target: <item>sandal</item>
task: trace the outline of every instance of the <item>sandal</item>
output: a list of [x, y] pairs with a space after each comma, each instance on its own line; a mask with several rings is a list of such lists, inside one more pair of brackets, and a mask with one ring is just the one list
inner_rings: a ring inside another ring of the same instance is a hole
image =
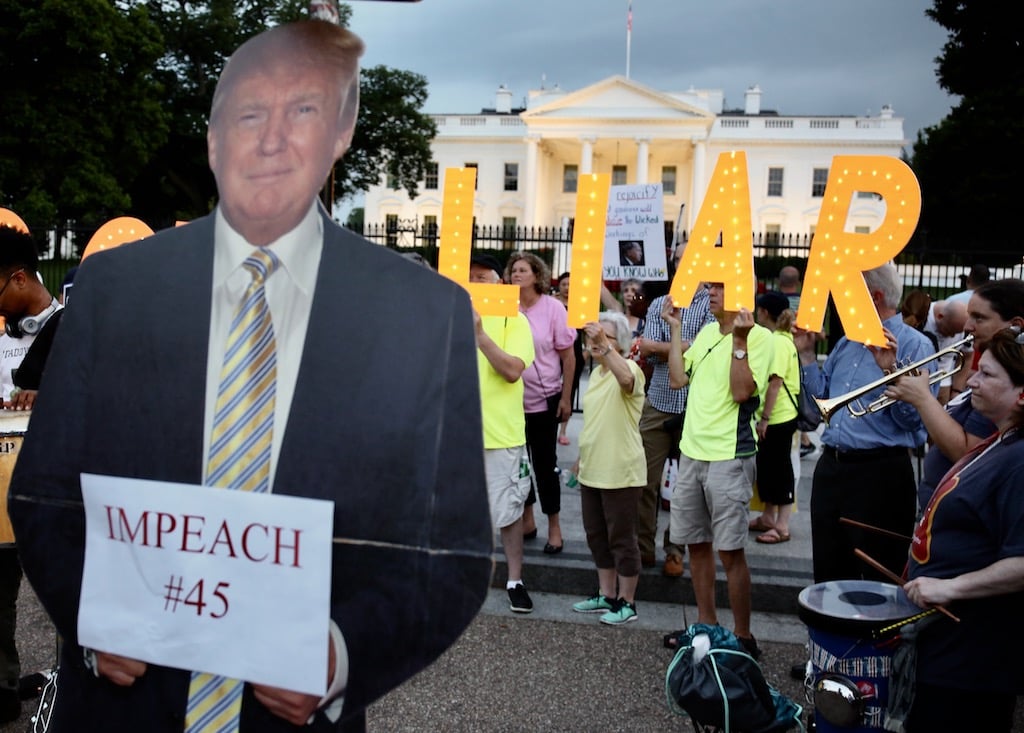
[[757, 543], [772, 545], [790, 541], [791, 537], [789, 533], [780, 533], [774, 527], [763, 534], [759, 535], [755, 538]]
[[774, 529], [774, 527], [764, 522], [762, 517], [760, 516], [755, 519], [748, 522], [748, 530], [752, 532], [758, 532], [765, 533]]

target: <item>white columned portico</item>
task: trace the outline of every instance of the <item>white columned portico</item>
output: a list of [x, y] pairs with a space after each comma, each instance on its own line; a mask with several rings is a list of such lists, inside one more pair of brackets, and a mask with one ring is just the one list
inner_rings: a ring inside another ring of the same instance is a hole
[[706, 137], [692, 136], [691, 141], [693, 148], [693, 159], [689, 211], [687, 218], [687, 231], [692, 232], [694, 222], [702, 204], [705, 192], [707, 143]]
[[536, 226], [535, 217], [537, 208], [536, 204], [539, 174], [538, 165], [538, 155], [541, 136], [537, 134], [531, 134], [526, 137], [527, 149], [525, 169], [523, 178], [525, 182], [524, 200], [524, 225], [530, 227]]
[[591, 136], [579, 137], [582, 145], [580, 163], [580, 175], [586, 175], [593, 172], [593, 147], [597, 137]]
[[637, 145], [636, 174], [636, 184], [643, 184], [648, 183], [649, 171], [649, 148], [650, 138], [642, 137], [635, 138]]

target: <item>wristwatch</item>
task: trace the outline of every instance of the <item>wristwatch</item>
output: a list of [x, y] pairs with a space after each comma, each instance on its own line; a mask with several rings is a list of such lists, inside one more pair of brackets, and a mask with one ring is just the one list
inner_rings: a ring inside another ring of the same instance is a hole
[[744, 360], [747, 356], [747, 352], [742, 349], [735, 349], [733, 353], [733, 357], [738, 360]]

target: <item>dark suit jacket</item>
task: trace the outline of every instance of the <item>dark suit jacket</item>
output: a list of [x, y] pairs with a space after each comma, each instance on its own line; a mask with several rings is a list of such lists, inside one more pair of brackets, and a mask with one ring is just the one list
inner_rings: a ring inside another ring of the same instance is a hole
[[[341, 728], [318, 713], [313, 731], [357, 729], [364, 706], [428, 665], [455, 640], [482, 605], [492, 568], [492, 538], [485, 485], [475, 345], [469, 297], [461, 287], [335, 225], [325, 218], [324, 246], [300, 369], [272, 491], [335, 501], [334, 537], [372, 540], [420, 549], [334, 544], [331, 614], [345, 638], [350, 656], [350, 676]], [[213, 215], [190, 224], [86, 259], [76, 277], [75, 296], [58, 333], [11, 484], [9, 505], [25, 573], [65, 640], [53, 731], [181, 731], [190, 672], [153, 666], [130, 688], [118, 688], [83, 669], [76, 625], [83, 562], [84, 526], [79, 474], [85, 472], [199, 484], [203, 468], [203, 419], [213, 259]], [[267, 713], [246, 688], [242, 717], [242, 731], [282, 731], [294, 728]], [[254, 643], [274, 630], [253, 629]]]

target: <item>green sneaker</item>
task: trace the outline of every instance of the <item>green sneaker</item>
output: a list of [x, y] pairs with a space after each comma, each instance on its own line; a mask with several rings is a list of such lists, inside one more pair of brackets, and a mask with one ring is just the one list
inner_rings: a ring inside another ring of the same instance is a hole
[[573, 604], [573, 610], [582, 613], [602, 613], [616, 609], [615, 608], [614, 602], [599, 593], [593, 597], [583, 601]]
[[632, 604], [620, 598], [616, 602], [616, 607], [601, 616], [599, 620], [602, 623], [610, 625], [620, 625], [637, 620], [638, 616], [635, 604]]

